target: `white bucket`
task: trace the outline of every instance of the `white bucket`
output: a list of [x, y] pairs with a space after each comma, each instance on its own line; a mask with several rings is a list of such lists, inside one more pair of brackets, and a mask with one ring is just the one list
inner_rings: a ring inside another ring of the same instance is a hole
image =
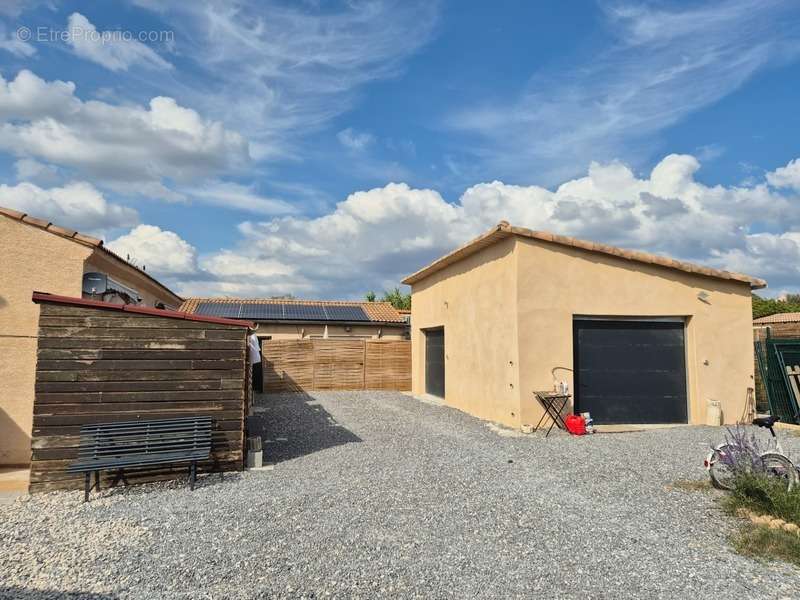
[[706, 420], [706, 424], [710, 426], [722, 426], [722, 417], [721, 402], [719, 401], [709, 399], [707, 403]]

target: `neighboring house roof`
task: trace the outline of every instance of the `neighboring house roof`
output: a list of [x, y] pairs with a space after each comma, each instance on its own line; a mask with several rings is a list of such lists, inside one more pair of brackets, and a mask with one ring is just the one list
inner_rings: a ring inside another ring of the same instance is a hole
[[31, 298], [35, 302], [44, 302], [75, 306], [85, 306], [160, 317], [228, 325], [254, 329], [255, 325], [252, 321], [195, 315], [184, 312], [161, 309], [142, 307], [134, 305], [121, 305], [98, 301], [57, 295], [34, 291]]
[[800, 312], [789, 312], [785, 313], [779, 313], [754, 319], [753, 323], [757, 325], [761, 325], [781, 323], [793, 323], [800, 322]]
[[[262, 321], [341, 321], [361, 320], [378, 323], [406, 323], [403, 317], [389, 302], [333, 301], [281, 299], [241, 298], [187, 298], [178, 309], [189, 313], [202, 312], [207, 315], [215, 313], [229, 317], [235, 314], [242, 314], [242, 317]], [[252, 316], [259, 313], [256, 306], [287, 307], [349, 307], [363, 310], [366, 319], [357, 319], [339, 318], [333, 310], [329, 316], [325, 311], [308, 311], [306, 317], [302, 310], [294, 311], [292, 316], [277, 316], [278, 312], [268, 311], [271, 316], [265, 317]]]
[[485, 233], [405, 278], [402, 283], [413, 284], [442, 269], [495, 243], [512, 236], [518, 236], [621, 258], [637, 262], [661, 266], [667, 268], [719, 279], [738, 281], [749, 284], [752, 289], [766, 288], [766, 281], [743, 274], [710, 268], [686, 262], [674, 260], [660, 255], [618, 248], [604, 244], [581, 240], [546, 232], [511, 226], [508, 222], [502, 220], [499, 224]]
[[43, 219], [37, 218], [22, 212], [0, 206], [0, 214], [25, 224], [32, 226], [77, 243], [103, 252], [128, 267], [138, 272], [170, 295], [181, 301], [181, 297], [173, 292], [162, 283], [140, 268], [132, 264], [107, 248], [102, 240], [81, 233], [74, 230], [62, 227]]

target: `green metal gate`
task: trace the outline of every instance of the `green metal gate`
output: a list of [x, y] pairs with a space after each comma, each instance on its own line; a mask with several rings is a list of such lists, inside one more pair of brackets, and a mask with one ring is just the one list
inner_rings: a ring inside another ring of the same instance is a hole
[[768, 329], [766, 340], [755, 342], [755, 349], [759, 369], [766, 392], [771, 414], [780, 417], [781, 422], [800, 424], [800, 408], [787, 371], [787, 366], [792, 367], [800, 364], [800, 339], [792, 338], [772, 338]]

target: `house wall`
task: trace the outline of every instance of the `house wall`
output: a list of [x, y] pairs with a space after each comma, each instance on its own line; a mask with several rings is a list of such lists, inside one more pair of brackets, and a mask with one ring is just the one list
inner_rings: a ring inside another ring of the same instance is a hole
[[182, 301], [178, 297], [167, 293], [159, 286], [135, 269], [129, 267], [102, 251], [94, 250], [86, 261], [82, 273], [97, 272], [105, 273], [122, 284], [137, 290], [142, 298], [142, 306], [153, 307], [160, 302], [168, 308], [176, 311]]
[[89, 248], [0, 214], [0, 383], [0, 464], [28, 465], [31, 457], [30, 439], [33, 415], [34, 385], [39, 307], [30, 300], [33, 289], [70, 296], [80, 296], [84, 261], [93, 251]]
[[[517, 300], [520, 344], [519, 369], [523, 423], [537, 423], [542, 410], [531, 394], [534, 390], [553, 389], [553, 367], [572, 368], [573, 358], [572, 315], [618, 316], [670, 316], [686, 318], [687, 379], [690, 423], [704, 424], [708, 399], [721, 400], [724, 422], [733, 424], [743, 412], [749, 387], [754, 386], [753, 365], [751, 291], [748, 284], [706, 277], [526, 238], [517, 238], [518, 270]], [[573, 390], [572, 371], [561, 370], [556, 373], [557, 380], [567, 380]], [[697, 296], [703, 290], [710, 295], [707, 302], [700, 301]], [[494, 320], [501, 320], [503, 315], [494, 314]]]
[[499, 242], [436, 273], [412, 286], [412, 391], [416, 394], [425, 394], [425, 328], [445, 326], [445, 403], [481, 418], [517, 427], [520, 422], [518, 369], [516, 266], [513, 238]]
[[[255, 332], [257, 336], [262, 337], [270, 336], [274, 340], [292, 340], [312, 338], [322, 338], [325, 326], [317, 324], [277, 324], [259, 321], [258, 328]], [[351, 331], [346, 331], [345, 326], [337, 325], [328, 325], [328, 338], [350, 337], [371, 338], [377, 339], [379, 330], [381, 334], [380, 339], [391, 340], [398, 340], [407, 339], [405, 333], [406, 327], [403, 323], [396, 326], [376, 325], [354, 325], [350, 327]]]

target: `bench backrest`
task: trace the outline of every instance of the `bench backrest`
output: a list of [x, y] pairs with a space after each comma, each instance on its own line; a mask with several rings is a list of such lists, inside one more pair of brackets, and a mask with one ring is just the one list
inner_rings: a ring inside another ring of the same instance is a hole
[[95, 459], [140, 454], [156, 455], [160, 453], [172, 453], [184, 451], [188, 453], [203, 452], [210, 453], [212, 421], [211, 417], [200, 416], [173, 419], [90, 424], [82, 427], [80, 434], [79, 459]]

